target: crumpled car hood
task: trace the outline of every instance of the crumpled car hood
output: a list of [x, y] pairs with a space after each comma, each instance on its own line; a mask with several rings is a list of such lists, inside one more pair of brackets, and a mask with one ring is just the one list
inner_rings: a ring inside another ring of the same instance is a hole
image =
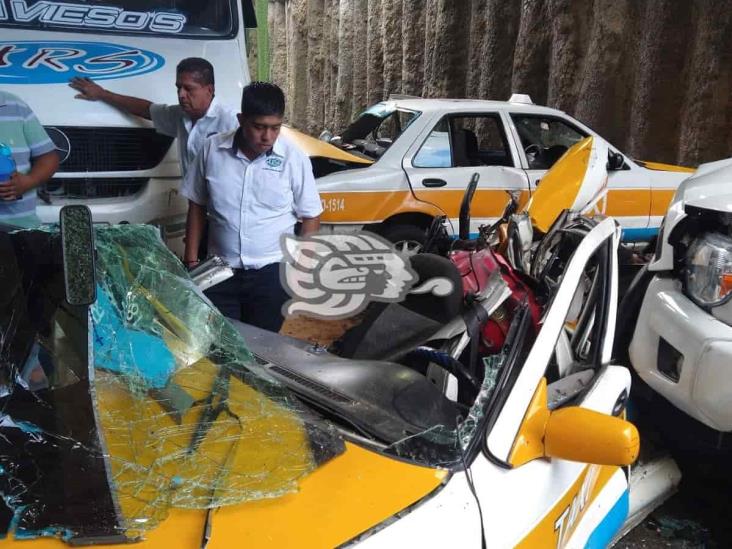
[[58, 233], [38, 231], [0, 233], [0, 253], [5, 260], [0, 273], [0, 534], [22, 539], [53, 535], [75, 544], [118, 543], [139, 539], [158, 526], [173, 509], [207, 509], [279, 497], [296, 491], [301, 480], [344, 450], [344, 444], [332, 427], [312, 415], [290, 392], [271, 379], [248, 351], [240, 337], [191, 282], [177, 259], [165, 248], [154, 227], [126, 226], [97, 228], [98, 301], [90, 308], [69, 306], [64, 299], [63, 273]]
[[360, 167], [366, 167], [372, 164], [373, 161], [350, 153], [339, 148], [329, 143], [320, 140], [287, 126], [282, 126], [281, 130], [281, 134], [292, 142], [302, 151], [307, 155], [312, 158], [318, 157], [360, 165]]
[[695, 174], [684, 181], [679, 187], [674, 198], [673, 203], [681, 202], [686, 205], [722, 212], [732, 212], [732, 192], [729, 191], [729, 187], [732, 182], [732, 158], [701, 165]]

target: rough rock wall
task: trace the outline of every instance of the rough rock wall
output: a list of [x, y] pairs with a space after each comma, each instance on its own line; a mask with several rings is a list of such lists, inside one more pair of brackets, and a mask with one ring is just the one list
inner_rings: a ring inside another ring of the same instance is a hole
[[363, 108], [395, 92], [430, 97], [468, 97], [506, 100], [512, 92], [530, 93], [534, 102], [559, 108], [582, 120], [626, 152], [636, 157], [691, 165], [732, 155], [732, 0], [269, 0], [271, 78], [288, 92], [288, 121], [314, 134], [325, 128], [340, 130]]

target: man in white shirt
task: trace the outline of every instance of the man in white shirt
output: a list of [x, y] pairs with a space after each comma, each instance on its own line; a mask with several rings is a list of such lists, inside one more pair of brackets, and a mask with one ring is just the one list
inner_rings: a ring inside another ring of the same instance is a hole
[[179, 155], [183, 177], [207, 136], [235, 129], [238, 125], [235, 109], [219, 104], [215, 98], [214, 73], [213, 67], [207, 60], [200, 58], [186, 58], [179, 63], [176, 70], [176, 85], [178, 92], [178, 105], [155, 104], [145, 99], [113, 93], [87, 78], [75, 77], [68, 84], [79, 92], [77, 98], [95, 101], [100, 100], [126, 112], [152, 121], [157, 132], [166, 135], [178, 138]]
[[279, 263], [283, 257], [279, 242], [282, 234], [293, 234], [298, 219], [302, 222], [301, 235], [306, 236], [318, 231], [322, 209], [309, 158], [293, 144], [279, 136], [285, 105], [284, 93], [275, 84], [254, 82], [243, 89], [239, 129], [213, 136], [207, 139], [184, 179], [181, 194], [189, 199], [184, 262], [188, 267], [196, 266], [206, 217], [209, 221], [208, 244], [209, 254], [221, 256], [235, 271], [234, 277], [208, 290], [206, 294], [224, 315], [273, 331], [278, 331], [283, 323], [282, 306], [289, 297], [280, 284]]

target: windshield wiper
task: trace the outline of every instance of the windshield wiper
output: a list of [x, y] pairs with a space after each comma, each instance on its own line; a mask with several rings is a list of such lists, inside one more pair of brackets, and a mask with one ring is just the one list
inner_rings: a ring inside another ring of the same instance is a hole
[[204, 408], [194, 430], [188, 449], [188, 455], [196, 451], [202, 442], [214, 421], [223, 413], [240, 422], [240, 418], [230, 410], [228, 403], [231, 369], [226, 364], [226, 357], [222, 351], [217, 349], [210, 356], [212, 362], [219, 364], [219, 371], [212, 385], [211, 391], [207, 397], [202, 402]]

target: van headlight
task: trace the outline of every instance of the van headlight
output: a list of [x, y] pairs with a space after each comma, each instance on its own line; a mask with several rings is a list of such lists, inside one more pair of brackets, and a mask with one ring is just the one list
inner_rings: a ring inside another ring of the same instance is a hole
[[701, 306], [708, 307], [720, 305], [732, 297], [732, 238], [715, 233], [708, 233], [695, 240], [689, 248], [686, 257], [686, 274], [685, 285], [687, 293], [691, 299]]

